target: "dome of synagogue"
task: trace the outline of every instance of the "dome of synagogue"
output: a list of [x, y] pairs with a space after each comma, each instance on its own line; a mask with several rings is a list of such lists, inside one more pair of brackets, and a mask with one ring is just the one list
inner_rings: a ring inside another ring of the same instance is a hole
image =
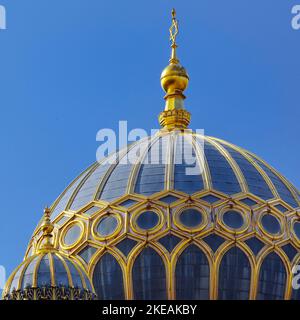
[[[80, 292], [91, 292], [92, 285], [99, 299], [179, 299], [183, 300], [206, 299], [300, 299], [300, 290], [292, 289], [292, 268], [300, 262], [300, 193], [285, 177], [258, 156], [233, 144], [217, 138], [209, 137], [187, 129], [191, 116], [184, 106], [184, 91], [190, 79], [176, 56], [178, 25], [174, 10], [172, 14], [171, 40], [172, 53], [169, 65], [162, 73], [161, 81], [166, 94], [164, 111], [158, 116], [162, 129], [154, 136], [144, 138], [93, 164], [72, 181], [53, 203], [48, 213], [48, 223], [43, 219], [34, 232], [25, 255], [26, 260], [13, 274], [8, 282], [6, 296], [28, 296], [27, 289], [38, 298], [46, 296], [56, 297], [56, 293], [46, 294], [48, 288], [59, 287], [59, 295], [65, 297], [66, 287], [75, 295], [73, 288], [79, 287]], [[43, 246], [43, 240], [49, 233], [53, 234], [54, 253], [40, 251], [48, 248], [49, 240]], [[85, 270], [92, 283], [90, 288], [82, 270]]]

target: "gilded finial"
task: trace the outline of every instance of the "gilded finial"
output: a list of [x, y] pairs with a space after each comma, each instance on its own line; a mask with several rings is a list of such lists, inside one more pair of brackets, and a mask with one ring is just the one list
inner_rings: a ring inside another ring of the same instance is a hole
[[44, 210], [44, 216], [43, 221], [40, 227], [41, 231], [43, 232], [40, 243], [39, 250], [46, 250], [53, 249], [53, 245], [51, 241], [52, 236], [53, 237], [52, 233], [54, 228], [54, 226], [51, 222], [50, 215], [50, 210], [47, 206]]
[[169, 130], [178, 129], [184, 129], [188, 127], [190, 120], [190, 113], [184, 109], [184, 101], [185, 97], [183, 93], [188, 85], [189, 77], [184, 67], [180, 63], [176, 53], [177, 45], [177, 36], [179, 32], [178, 22], [175, 9], [172, 9], [172, 24], [169, 30], [170, 34], [171, 48], [172, 48], [171, 57], [169, 61], [169, 65], [164, 69], [161, 75], [161, 84], [166, 94], [164, 98], [166, 101], [165, 109], [159, 116], [159, 121], [161, 126]]
[[179, 32], [178, 21], [176, 18], [176, 12], [174, 8], [172, 10], [172, 24], [169, 30], [170, 32], [170, 38], [172, 51], [171, 58], [170, 62], [177, 62], [176, 53], [177, 44], [176, 43], [176, 39]]

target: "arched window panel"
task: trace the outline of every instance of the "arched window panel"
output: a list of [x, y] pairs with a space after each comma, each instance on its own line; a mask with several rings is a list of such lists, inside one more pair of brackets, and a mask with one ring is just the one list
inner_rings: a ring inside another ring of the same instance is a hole
[[218, 300], [245, 300], [249, 299], [250, 288], [251, 278], [251, 266], [248, 258], [244, 252], [240, 249], [236, 247], [232, 247], [223, 257], [219, 269], [218, 292]]
[[276, 253], [272, 252], [265, 258], [261, 266], [259, 274], [259, 279], [257, 297], [258, 300], [282, 300], [284, 299], [286, 283], [286, 277], [287, 279], [286, 270], [283, 262], [281, 259]]
[[209, 289], [210, 269], [208, 260], [204, 253], [195, 245], [191, 245], [186, 248], [180, 256], [177, 262], [176, 267], [175, 273], [176, 283], [176, 299], [181, 300], [204, 300], [209, 299]]
[[31, 261], [27, 267], [25, 273], [24, 271], [21, 287], [23, 290], [27, 287], [31, 287], [33, 284], [33, 278], [36, 265], [38, 258], [38, 256]]
[[138, 256], [133, 266], [132, 275], [133, 283], [134, 299], [139, 300], [152, 300], [167, 299], [166, 280], [166, 273], [165, 266], [162, 259], [156, 251], [150, 247], [146, 247]]
[[292, 287], [292, 291], [291, 300], [300, 300], [300, 289], [293, 289]]
[[109, 254], [110, 253], [105, 253], [98, 262], [95, 267], [93, 275], [93, 284], [99, 300], [124, 300], [125, 296], [124, 295], [124, 288], [123, 281], [122, 270], [118, 262], [113, 255]]

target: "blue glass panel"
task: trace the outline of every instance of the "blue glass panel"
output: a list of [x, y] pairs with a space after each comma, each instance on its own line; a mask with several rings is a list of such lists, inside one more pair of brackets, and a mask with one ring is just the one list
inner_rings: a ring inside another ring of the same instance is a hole
[[283, 300], [284, 298], [286, 282], [286, 271], [283, 263], [280, 257], [276, 253], [272, 252], [266, 257], [261, 266], [259, 277], [258, 289], [257, 298], [259, 300]]
[[95, 206], [94, 206], [90, 208], [83, 212], [86, 214], [91, 215], [96, 212], [100, 210], [102, 208]]
[[92, 201], [99, 185], [100, 185], [101, 181], [105, 174], [108, 170], [110, 168], [111, 164], [109, 164], [110, 159], [107, 159], [104, 163], [100, 164], [94, 171], [86, 180], [80, 188], [72, 203], [70, 207], [70, 209], [75, 211], [77, 210], [91, 201]]
[[83, 286], [82, 281], [80, 275], [78, 271], [75, 267], [73, 263], [68, 259], [65, 259], [65, 261], [68, 267], [71, 274], [72, 279], [73, 283], [73, 286], [78, 288], [82, 288]]
[[274, 207], [283, 213], [285, 213], [288, 209], [280, 204], [276, 205]]
[[109, 215], [111, 216], [106, 216], [101, 219], [97, 227], [97, 232], [100, 236], [105, 237], [110, 235], [117, 229], [118, 225], [118, 221], [115, 216]]
[[14, 277], [11, 284], [10, 288], [10, 292], [11, 292], [15, 289], [16, 290], [18, 289], [18, 285], [20, 277], [21, 274], [24, 268], [24, 265], [20, 267], [14, 276]]
[[300, 203], [300, 191], [299, 191], [294, 187], [293, 186], [294, 191], [295, 191], [298, 202]]
[[276, 234], [280, 232], [281, 228], [280, 229], [280, 224], [277, 218], [274, 216], [270, 214], [266, 214], [262, 217], [261, 222], [261, 223], [265, 230], [271, 234]]
[[118, 205], [128, 208], [132, 206], [138, 202], [136, 201], [131, 199], [127, 199], [129, 200], [126, 200]]
[[151, 248], [147, 247], [139, 254], [134, 264], [132, 272], [133, 283], [134, 299], [139, 300], [154, 300], [167, 299], [166, 280], [166, 272], [164, 264], [161, 258], [158, 253]]
[[297, 195], [298, 200], [300, 203], [300, 191], [298, 191], [295, 187], [294, 189]]
[[253, 200], [249, 198], [245, 198], [238, 201], [245, 203], [243, 204], [245, 204], [250, 207], [257, 205], [257, 204], [258, 203]]
[[53, 220], [55, 218], [64, 210], [65, 210], [67, 204], [73, 193], [78, 186], [88, 173], [88, 172], [84, 174], [83, 174], [77, 178], [77, 179], [69, 188], [59, 201], [54, 209], [54, 210], [51, 215], [51, 219]]
[[71, 217], [67, 216], [62, 216], [56, 223], [57, 225], [61, 226]]
[[170, 204], [178, 200], [179, 198], [176, 197], [171, 195], [169, 195], [164, 197], [163, 197], [158, 200], [164, 202], [166, 202], [164, 203]]
[[186, 248], [177, 261], [175, 274], [176, 276], [176, 299], [181, 300], [204, 300], [209, 299], [209, 288], [210, 270], [208, 261], [205, 255], [199, 248], [194, 245], [191, 245], [187, 248]]
[[156, 212], [148, 211], [146, 212], [144, 212], [139, 215], [136, 221], [137, 225], [142, 229], [146, 230], [154, 228], [158, 223], [159, 221], [159, 217]]
[[219, 269], [218, 300], [245, 300], [249, 299], [250, 286], [251, 278], [251, 268], [250, 263], [247, 257], [243, 251], [236, 247], [232, 247], [223, 257]]
[[36, 265], [38, 258], [39, 257], [35, 257], [29, 264], [26, 269], [25, 273], [23, 275], [21, 287], [21, 289], [23, 289], [27, 287], [31, 287], [33, 284], [33, 276]]
[[128, 182], [129, 176], [131, 172], [132, 168], [132, 164], [118, 164], [114, 170], [113, 171], [105, 185], [105, 186], [102, 193], [100, 197], [101, 200], [104, 200], [109, 202], [125, 194]]
[[245, 242], [249, 247], [255, 255], [257, 255], [265, 245], [264, 243], [255, 237], [253, 237], [245, 241]]
[[203, 200], [209, 203], [213, 203], [221, 199], [217, 197], [212, 195], [207, 195], [203, 197], [201, 197], [201, 200]]
[[300, 300], [300, 289], [293, 289], [292, 287], [292, 291], [291, 300]]
[[185, 227], [192, 228], [198, 227], [202, 222], [203, 220], [202, 213], [194, 209], [188, 209], [186, 210], [185, 210], [181, 213], [180, 214], [179, 219], [180, 221]]
[[211, 248], [214, 252], [219, 248], [219, 246], [223, 244], [225, 240], [225, 239], [221, 237], [216, 234], [211, 234], [204, 238], [203, 237], [203, 241], [207, 243]]
[[232, 211], [228, 211], [223, 214], [223, 222], [229, 227], [233, 229], [238, 229], [242, 227], [244, 223], [244, 220], [242, 216], [239, 212], [231, 210]]
[[140, 168], [137, 179], [135, 187], [135, 193], [146, 195], [150, 195], [157, 192], [164, 190], [165, 165], [165, 161], [163, 157], [164, 156], [163, 151], [164, 145], [161, 138], [152, 145], [148, 152], [148, 163], [143, 163]]
[[137, 243], [138, 242], [129, 238], [125, 238], [119, 243], [115, 246], [127, 257], [128, 255]]
[[97, 250], [96, 248], [88, 245], [84, 249], [79, 252], [79, 256], [88, 264], [90, 261], [92, 257]]
[[138, 142], [132, 149], [131, 148], [128, 152], [121, 160], [114, 169], [107, 181], [101, 194], [100, 199], [110, 202], [120, 197], [126, 193], [129, 177], [132, 170], [134, 164], [136, 163], [140, 153], [143, 149], [145, 147], [145, 143]]
[[124, 295], [124, 291], [122, 271], [120, 266], [116, 259], [110, 254], [106, 252], [101, 258], [97, 264], [94, 271], [93, 278], [93, 284], [99, 300], [124, 300], [125, 296]]
[[182, 239], [172, 234], [168, 235], [167, 235], [160, 239], [159, 238], [159, 243], [160, 243], [167, 249], [170, 254], [173, 250]]
[[64, 238], [64, 241], [65, 245], [69, 246], [73, 244], [78, 240], [80, 236], [82, 231], [80, 226], [75, 224], [68, 230]]
[[266, 173], [269, 177], [273, 183], [277, 190], [281, 198], [287, 203], [293, 207], [298, 207], [298, 205], [295, 199], [292, 194], [282, 180], [265, 165], [259, 160], [255, 158], [256, 159], [253, 158], [255, 162], [257, 162]]
[[218, 191], [220, 191], [226, 194], [233, 194], [241, 192], [241, 189], [237, 178], [235, 175], [233, 170], [230, 165], [226, 159], [214, 146], [210, 144], [206, 141], [204, 145], [205, 154], [208, 164], [210, 172], [213, 188]]
[[244, 156], [232, 148], [224, 144], [221, 145], [227, 150], [238, 165], [244, 176], [249, 188], [250, 192], [259, 197], [265, 200], [271, 199], [274, 197], [271, 191], [266, 182], [262, 176], [252, 163], [247, 160]]
[[51, 280], [50, 263], [49, 259], [48, 254], [41, 259], [37, 274], [37, 286], [39, 287], [51, 285]]
[[287, 244], [281, 247], [282, 249], [288, 257], [290, 260], [291, 262], [297, 254], [298, 252], [294, 246], [290, 244]]
[[54, 268], [55, 282], [56, 286], [70, 286], [67, 273], [65, 268], [62, 262], [56, 255], [52, 255], [54, 264]]
[[300, 239], [300, 222], [296, 221], [298, 222], [295, 222], [293, 226], [294, 230], [295, 233], [299, 241]]
[[91, 283], [89, 279], [86, 274], [87, 273], [82, 272], [82, 274], [84, 278], [86, 285], [87, 289], [91, 292], [93, 292], [93, 287], [92, 289]]
[[[176, 141], [175, 147], [174, 164], [174, 189], [180, 191], [190, 194], [201, 191], [204, 187], [203, 180], [200, 170], [201, 166], [196, 158], [196, 154], [194, 148], [191, 143], [190, 139], [186, 139], [179, 135], [178, 134]], [[200, 166], [196, 169], [196, 165]], [[194, 174], [190, 174], [192, 170]]]

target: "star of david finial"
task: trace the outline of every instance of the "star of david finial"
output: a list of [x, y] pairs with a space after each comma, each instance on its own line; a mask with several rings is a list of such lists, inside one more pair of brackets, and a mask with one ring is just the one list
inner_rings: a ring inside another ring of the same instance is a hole
[[179, 31], [178, 26], [178, 20], [176, 18], [176, 12], [174, 8], [172, 10], [172, 24], [169, 30], [170, 32], [170, 41], [172, 42], [172, 46], [176, 46], [176, 38], [178, 34]]

